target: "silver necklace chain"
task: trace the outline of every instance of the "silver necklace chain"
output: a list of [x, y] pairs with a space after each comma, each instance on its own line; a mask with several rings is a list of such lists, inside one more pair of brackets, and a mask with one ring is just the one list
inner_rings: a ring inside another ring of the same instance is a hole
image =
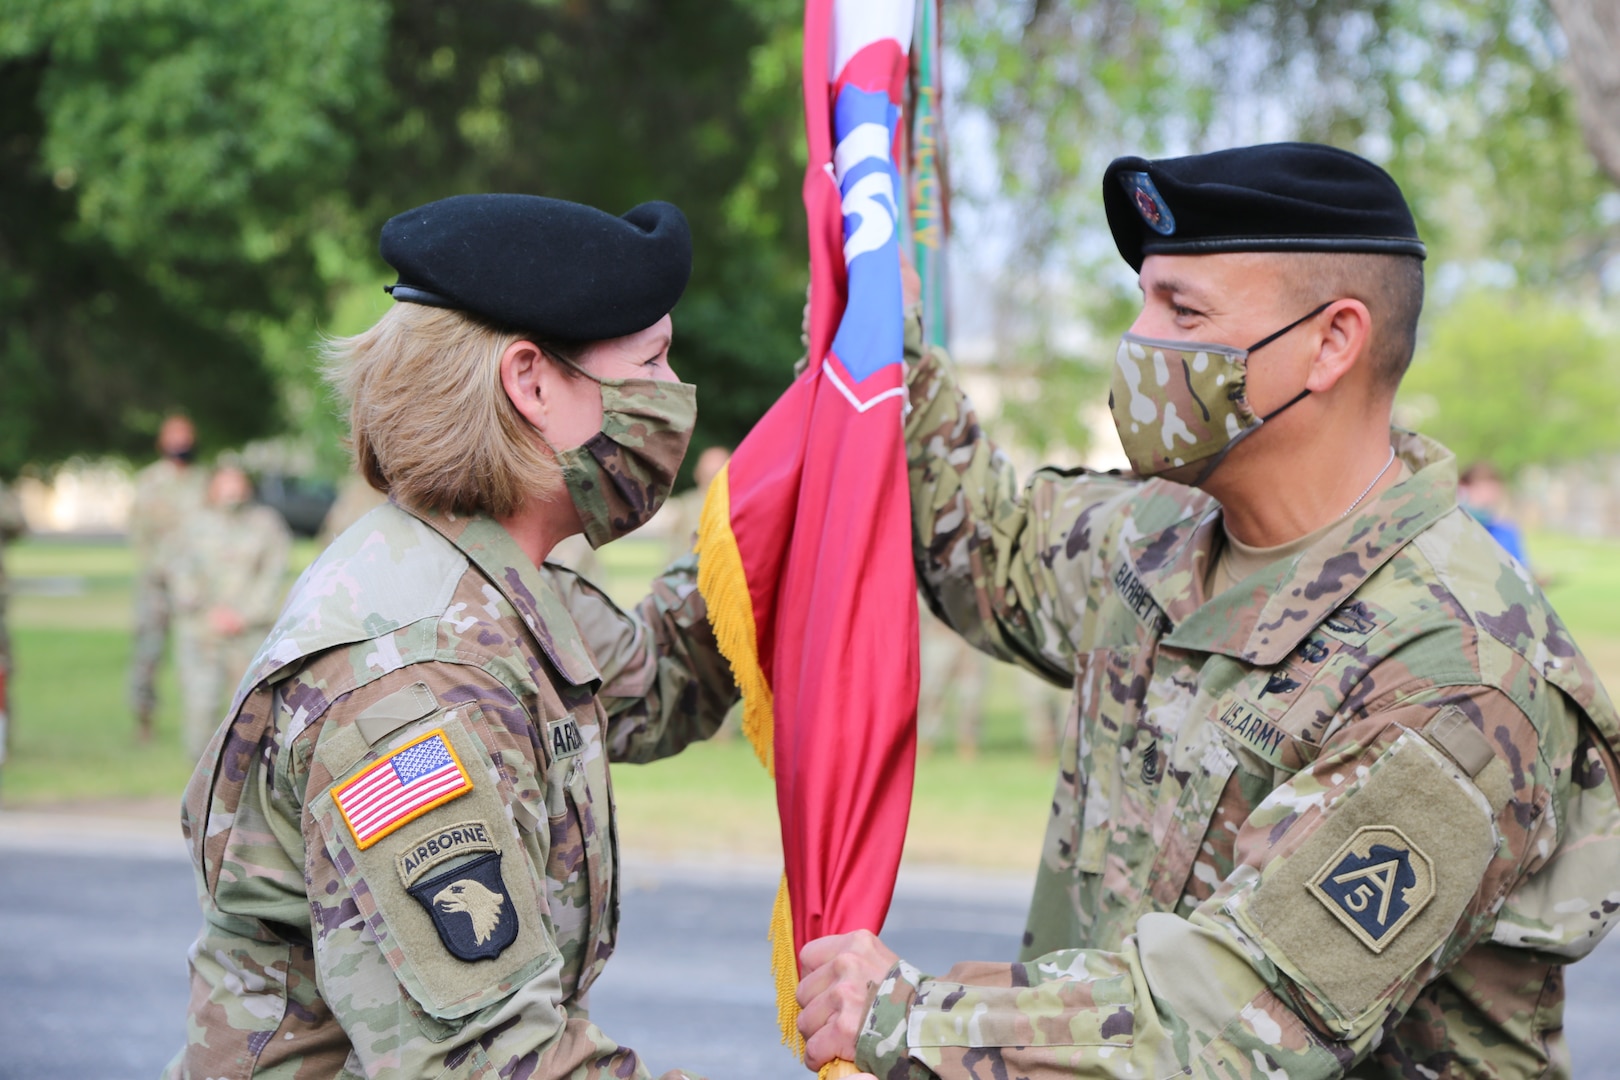
[[1379, 472], [1367, 486], [1340, 516], [1339, 520], [1342, 520], [1350, 515], [1367, 497], [1393, 464], [1396, 456], [1393, 446], [1391, 446], [1388, 459]]

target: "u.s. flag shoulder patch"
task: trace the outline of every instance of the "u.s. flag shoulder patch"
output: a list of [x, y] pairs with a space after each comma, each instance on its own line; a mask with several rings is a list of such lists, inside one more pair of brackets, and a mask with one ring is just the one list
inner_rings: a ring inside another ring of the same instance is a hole
[[471, 791], [474, 786], [442, 729], [435, 729], [378, 760], [347, 781], [332, 789], [333, 798], [359, 848], [365, 849], [411, 821]]

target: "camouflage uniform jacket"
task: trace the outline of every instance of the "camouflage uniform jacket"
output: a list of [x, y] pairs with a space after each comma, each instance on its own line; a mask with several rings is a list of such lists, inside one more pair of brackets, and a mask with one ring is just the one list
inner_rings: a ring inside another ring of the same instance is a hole
[[168, 564], [180, 553], [185, 529], [193, 515], [203, 506], [205, 485], [202, 471], [193, 466], [182, 467], [166, 458], [161, 458], [140, 470], [135, 479], [135, 490], [129, 516], [129, 531], [138, 566], [142, 572], [167, 572]]
[[1074, 701], [1020, 963], [965, 963], [936, 979], [900, 962], [877, 990], [859, 1041], [858, 1063], [886, 1080], [904, 1077], [1535, 1077], [1568, 1075], [1562, 1020], [1562, 967], [1593, 949], [1620, 907], [1620, 821], [1615, 770], [1620, 721], [1594, 674], [1536, 586], [1455, 503], [1455, 460], [1437, 443], [1400, 431], [1392, 439], [1413, 475], [1343, 521], [1319, 543], [1209, 599], [1203, 593], [1220, 507], [1197, 489], [1077, 471], [1041, 469], [1020, 490], [1004, 457], [987, 441], [942, 356], [933, 352], [914, 368], [907, 425], [918, 573], [934, 610], [978, 647], [1074, 686]]
[[[652, 761], [714, 732], [735, 696], [729, 669], [717, 651], [694, 583], [695, 562], [669, 569], [632, 616], [564, 569], [535, 569], [501, 526], [483, 517], [415, 517], [390, 503], [349, 528], [301, 578], [187, 789], [184, 813], [205, 923], [193, 950], [189, 1045], [168, 1068], [170, 1078], [648, 1077], [637, 1056], [591, 1025], [583, 1002], [614, 946], [618, 913], [616, 840], [607, 760]], [[439, 787], [413, 790], [418, 774]]]
[[247, 629], [262, 635], [273, 623], [280, 605], [292, 536], [280, 514], [268, 506], [248, 504], [235, 507], [205, 507], [194, 516], [172, 567], [175, 608], [182, 614], [200, 615], [220, 605], [240, 615]]

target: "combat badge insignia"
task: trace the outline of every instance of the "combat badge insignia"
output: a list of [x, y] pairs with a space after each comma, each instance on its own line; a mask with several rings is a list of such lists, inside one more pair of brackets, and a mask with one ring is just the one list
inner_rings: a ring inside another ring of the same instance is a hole
[[501, 853], [493, 852], [411, 886], [408, 891], [428, 912], [443, 944], [453, 956], [468, 962], [495, 958], [515, 941], [518, 933], [518, 918], [500, 873]]
[[1172, 235], [1176, 228], [1175, 218], [1147, 172], [1120, 172], [1119, 179], [1144, 222], [1157, 233], [1166, 236]]
[[1381, 953], [1436, 894], [1432, 863], [1399, 829], [1369, 825], [1358, 830], [1307, 884], [1307, 889], [1361, 941], [1375, 953]]

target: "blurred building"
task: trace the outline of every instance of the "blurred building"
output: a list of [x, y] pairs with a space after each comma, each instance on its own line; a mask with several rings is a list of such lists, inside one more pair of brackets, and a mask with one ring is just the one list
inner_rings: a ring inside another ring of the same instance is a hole
[[93, 534], [114, 534], [126, 532], [134, 493], [134, 472], [128, 465], [114, 461], [82, 462], [70, 463], [55, 471], [48, 482], [24, 475], [14, 486], [30, 529], [35, 534], [66, 533]]
[[1512, 509], [1525, 528], [1552, 530], [1590, 538], [1620, 539], [1620, 455], [1612, 455], [1584, 462], [1526, 467], [1512, 485]]

